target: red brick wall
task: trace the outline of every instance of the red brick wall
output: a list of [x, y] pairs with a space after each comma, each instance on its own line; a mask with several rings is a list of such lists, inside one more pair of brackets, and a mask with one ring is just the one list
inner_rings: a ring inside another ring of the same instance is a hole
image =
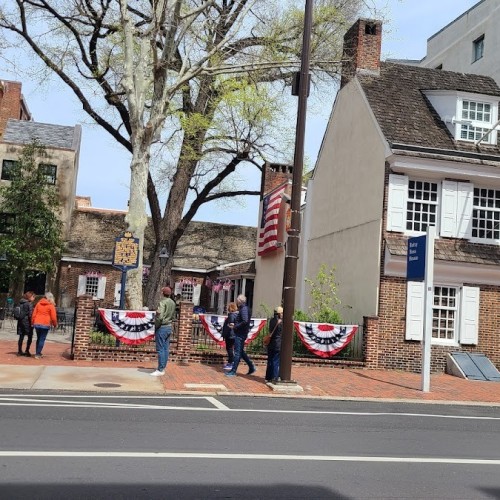
[[382, 22], [359, 19], [346, 33], [344, 37], [343, 58], [342, 56], [341, 88], [355, 76], [358, 69], [362, 69], [372, 71], [378, 71], [380, 67], [381, 46], [382, 38]]
[[279, 186], [283, 185], [287, 181], [292, 180], [292, 166], [288, 165], [270, 164], [266, 163], [263, 169], [262, 177], [261, 198]]
[[4, 81], [2, 86], [0, 86], [0, 137], [3, 135], [6, 125], [8, 119], [21, 119], [21, 82], [16, 82]]

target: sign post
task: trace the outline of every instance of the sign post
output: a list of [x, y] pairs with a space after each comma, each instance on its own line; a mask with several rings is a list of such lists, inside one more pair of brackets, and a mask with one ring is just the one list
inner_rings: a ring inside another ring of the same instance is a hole
[[421, 390], [428, 393], [430, 389], [430, 375], [431, 353], [433, 305], [434, 289], [433, 281], [434, 269], [434, 252], [435, 230], [435, 226], [428, 226], [425, 236], [416, 237], [408, 239], [407, 260], [407, 280], [416, 281], [424, 281], [423, 335], [422, 340], [422, 371]]
[[132, 233], [127, 231], [115, 239], [115, 244], [112, 263], [113, 267], [120, 269], [122, 273], [121, 278], [120, 301], [119, 307], [121, 310], [125, 309], [125, 298], [126, 276], [128, 270], [137, 268], [139, 260], [139, 238], [134, 238]]

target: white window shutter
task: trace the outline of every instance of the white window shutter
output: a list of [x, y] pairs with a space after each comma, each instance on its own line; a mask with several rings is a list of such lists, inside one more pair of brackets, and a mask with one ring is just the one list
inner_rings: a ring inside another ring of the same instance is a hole
[[182, 284], [179, 280], [179, 282], [175, 282], [174, 287], [174, 296], [178, 295], [182, 293]]
[[85, 295], [86, 289], [86, 276], [84, 275], [79, 275], [78, 278], [78, 284], [77, 293], [77, 297], [84, 295]]
[[196, 284], [198, 285], [194, 285], [193, 290], [193, 303], [195, 306], [199, 305], [200, 301], [201, 291], [201, 284]]
[[464, 286], [462, 289], [461, 302], [460, 338], [460, 344], [477, 345], [478, 341], [479, 311], [479, 303], [480, 291], [479, 287], [468, 287]]
[[102, 276], [104, 277], [100, 277], [98, 281], [98, 289], [96, 298], [99, 299], [104, 299], [105, 295], [106, 281], [106, 277]]
[[470, 183], [457, 183], [457, 237], [469, 239], [472, 237], [472, 218], [473, 206], [474, 186]]
[[390, 231], [404, 232], [406, 228], [407, 212], [408, 184], [408, 177], [404, 175], [389, 174], [389, 181], [388, 205], [387, 220], [387, 230]]
[[120, 305], [121, 291], [121, 283], [116, 283], [115, 285], [114, 296], [114, 300], [113, 304], [116, 308], [117, 307]]
[[408, 281], [407, 284], [406, 320], [406, 340], [417, 340], [421, 341], [423, 338], [424, 314], [424, 294], [425, 290], [424, 286], [424, 282], [416, 281]]
[[456, 237], [457, 233], [457, 203], [458, 205], [457, 196], [458, 198], [457, 189], [457, 182], [443, 180], [442, 185], [441, 208], [440, 235], [444, 237]]

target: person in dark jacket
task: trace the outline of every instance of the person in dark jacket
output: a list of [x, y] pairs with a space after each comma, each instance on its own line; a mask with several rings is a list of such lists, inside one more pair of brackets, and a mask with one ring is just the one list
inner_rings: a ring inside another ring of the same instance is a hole
[[227, 376], [236, 376], [236, 372], [241, 358], [245, 361], [249, 368], [248, 375], [252, 375], [256, 370], [255, 366], [244, 350], [245, 342], [250, 329], [250, 312], [246, 302], [246, 297], [240, 294], [237, 298], [236, 303], [238, 307], [238, 315], [235, 323], [230, 323], [229, 327], [234, 329], [235, 339], [233, 368], [224, 374]]
[[271, 335], [271, 339], [267, 347], [267, 365], [265, 378], [266, 382], [276, 382], [279, 377], [281, 343], [283, 326], [283, 308], [280, 306], [275, 309], [273, 317], [269, 322], [269, 334]]
[[[18, 342], [18, 356], [31, 356], [30, 349], [32, 343], [33, 333], [33, 328], [31, 320], [34, 306], [33, 305], [35, 298], [35, 293], [31, 291], [27, 291], [21, 299], [19, 304], [20, 310], [20, 317], [17, 322], [17, 333], [19, 337]], [[23, 344], [25, 336], [27, 338], [26, 349], [23, 353]]]
[[234, 360], [234, 350], [235, 338], [234, 329], [229, 328], [229, 324], [235, 324], [237, 320], [237, 314], [238, 308], [235, 302], [230, 302], [228, 305], [228, 316], [224, 322], [222, 329], [222, 336], [225, 342], [228, 360], [227, 364], [222, 368], [226, 371], [230, 371], [232, 369]]

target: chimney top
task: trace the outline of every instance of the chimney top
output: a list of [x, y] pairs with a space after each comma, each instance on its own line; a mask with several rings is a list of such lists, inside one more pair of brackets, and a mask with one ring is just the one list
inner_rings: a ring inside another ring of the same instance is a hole
[[378, 20], [359, 18], [353, 25], [344, 36], [344, 42], [342, 62], [341, 83], [341, 88], [359, 73], [364, 72], [379, 74], [380, 66], [382, 31], [382, 22]]

